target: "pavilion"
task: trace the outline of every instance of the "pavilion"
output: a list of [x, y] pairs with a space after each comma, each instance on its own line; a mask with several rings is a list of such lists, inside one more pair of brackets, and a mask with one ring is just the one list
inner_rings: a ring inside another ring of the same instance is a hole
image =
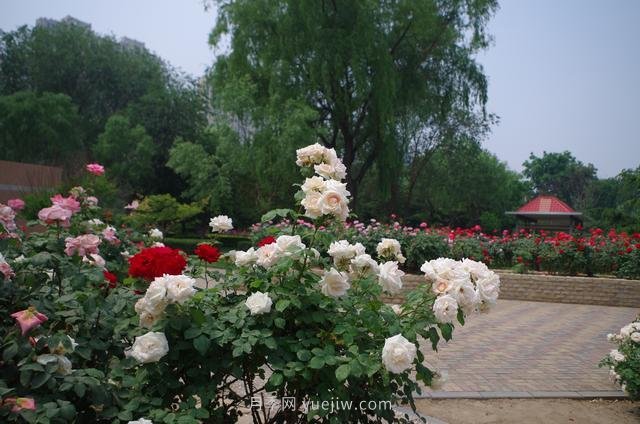
[[509, 215], [514, 215], [517, 219], [517, 229], [525, 228], [530, 230], [537, 231], [543, 230], [548, 231], [558, 231], [571, 232], [575, 226], [582, 223], [582, 213], [577, 212], [564, 202], [556, 197], [551, 195], [539, 195], [522, 206], [517, 211], [505, 213]]

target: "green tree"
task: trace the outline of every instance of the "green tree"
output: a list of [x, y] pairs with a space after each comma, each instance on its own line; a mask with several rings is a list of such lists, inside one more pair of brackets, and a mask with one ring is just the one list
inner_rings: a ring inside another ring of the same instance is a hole
[[464, 227], [481, 224], [485, 230], [500, 229], [511, 225], [510, 219], [504, 213], [520, 205], [528, 191], [528, 187], [521, 179], [520, 175], [508, 169], [505, 163], [498, 160], [496, 156], [482, 149], [476, 143], [469, 142], [441, 147], [432, 152], [417, 183], [416, 194], [407, 211], [407, 217], [413, 222], [426, 221], [432, 224], [440, 224]]
[[[236, 1], [218, 0], [219, 16], [210, 39], [215, 46], [230, 40], [230, 52], [217, 58], [213, 74], [213, 86], [221, 109], [251, 141], [240, 140], [272, 151], [279, 150], [286, 130], [304, 125], [310, 130], [293, 143], [298, 147], [320, 139], [327, 147], [336, 147], [348, 169], [348, 187], [357, 200], [359, 184], [373, 169], [379, 177], [379, 192], [394, 194], [389, 188], [398, 183], [411, 140], [424, 133], [443, 134], [454, 140], [487, 123], [492, 118], [484, 113], [486, 98], [486, 79], [474, 55], [489, 44], [484, 25], [497, 7], [495, 0], [415, 1], [383, 2], [373, 0], [353, 2], [309, 1]], [[413, 146], [419, 151], [424, 146]]]
[[154, 144], [152, 139], [141, 125], [132, 125], [127, 116], [115, 115], [108, 120], [103, 133], [99, 136], [98, 141], [93, 150], [96, 158], [108, 168], [110, 176], [115, 177], [122, 191], [146, 192], [152, 188], [156, 182], [154, 178], [153, 167], [153, 161], [157, 148]]
[[22, 91], [6, 96], [0, 96], [0, 149], [3, 153], [3, 159], [23, 162], [62, 165], [73, 159], [82, 145], [82, 134], [80, 128], [80, 120], [77, 109], [68, 96], [61, 94], [56, 94], [45, 92], [40, 94], [30, 91]]
[[158, 226], [164, 233], [174, 224], [183, 223], [201, 213], [202, 209], [201, 205], [195, 203], [189, 204], [180, 203], [169, 194], [163, 194], [159, 195], [153, 195], [145, 197], [136, 211], [127, 217], [127, 221], [135, 225], [142, 226]]
[[531, 183], [536, 193], [557, 195], [561, 200], [568, 202], [575, 208], [584, 207], [585, 196], [588, 186], [597, 179], [595, 167], [591, 164], [586, 165], [579, 161], [568, 151], [560, 153], [549, 153], [545, 151], [542, 156], [538, 157], [531, 153], [528, 161], [523, 162], [523, 174]]

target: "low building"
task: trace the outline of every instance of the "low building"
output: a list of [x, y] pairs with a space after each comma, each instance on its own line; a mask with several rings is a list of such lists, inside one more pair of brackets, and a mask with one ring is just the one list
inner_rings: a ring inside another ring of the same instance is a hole
[[517, 217], [517, 230], [524, 228], [533, 231], [558, 231], [571, 232], [577, 225], [582, 223], [582, 213], [575, 211], [566, 203], [554, 196], [550, 195], [539, 195], [515, 211], [505, 213]]

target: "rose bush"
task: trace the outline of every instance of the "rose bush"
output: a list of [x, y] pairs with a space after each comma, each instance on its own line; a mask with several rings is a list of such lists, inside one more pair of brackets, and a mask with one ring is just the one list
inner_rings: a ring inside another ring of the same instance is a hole
[[[256, 422], [374, 422], [403, 420], [385, 403], [414, 405], [413, 395], [440, 380], [438, 371], [425, 365], [425, 359], [441, 340], [451, 340], [454, 322], [462, 323], [473, 313], [487, 311], [498, 297], [500, 279], [481, 262], [439, 259], [422, 263], [426, 283], [407, 295], [405, 303], [394, 308], [382, 302], [382, 294], [401, 291], [404, 257], [401, 241], [390, 236], [373, 244], [358, 243], [339, 237], [328, 243], [325, 234], [345, 234], [345, 221], [349, 214], [349, 193], [343, 181], [344, 169], [334, 150], [315, 145], [298, 151], [298, 161], [307, 177], [298, 194], [299, 210], [276, 209], [264, 215], [265, 223], [280, 216], [296, 222], [287, 233], [260, 240], [255, 247], [222, 255], [213, 245], [200, 245], [192, 257], [158, 242], [160, 235], [154, 231], [140, 233], [112, 225], [107, 216], [101, 216], [97, 201], [85, 202], [91, 191], [76, 191], [68, 197], [56, 196], [54, 206], [66, 211], [59, 219], [43, 213], [47, 231], [26, 236], [12, 226], [12, 215], [6, 212], [3, 224], [7, 229], [0, 270], [3, 274], [1, 333], [3, 347], [0, 416], [4, 421], [51, 422], [163, 422], [167, 423], [232, 422], [247, 414]], [[271, 395], [295, 399], [295, 408], [253, 408], [253, 399]], [[371, 409], [331, 410], [313, 407], [335, 399], [377, 405]], [[211, 219], [212, 232], [227, 232], [234, 227], [230, 217], [221, 216]]]
[[605, 366], [610, 368], [610, 376], [613, 382], [620, 385], [623, 391], [627, 393], [631, 399], [640, 399], [640, 319], [636, 319], [635, 321], [621, 328], [620, 332], [616, 334], [608, 334], [608, 340], [616, 344], [618, 349], [612, 350], [608, 356], [601, 361], [600, 366]]

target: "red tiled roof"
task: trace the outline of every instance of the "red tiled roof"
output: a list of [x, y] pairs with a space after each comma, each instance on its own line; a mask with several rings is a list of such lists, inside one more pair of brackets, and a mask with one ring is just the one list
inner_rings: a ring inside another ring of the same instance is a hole
[[572, 208], [555, 196], [547, 195], [539, 195], [518, 209], [516, 213], [576, 213]]

